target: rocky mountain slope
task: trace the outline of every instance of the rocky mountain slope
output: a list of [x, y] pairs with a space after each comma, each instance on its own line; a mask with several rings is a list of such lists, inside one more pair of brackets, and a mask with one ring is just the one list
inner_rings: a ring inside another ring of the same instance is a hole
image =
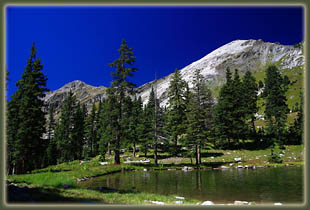
[[62, 106], [64, 101], [66, 97], [69, 93], [71, 91], [76, 98], [80, 103], [82, 103], [86, 104], [87, 108], [90, 109], [92, 105], [93, 102], [96, 102], [102, 100], [106, 95], [105, 93], [107, 88], [103, 86], [97, 87], [92, 86], [78, 80], [75, 80], [65, 85], [59, 89], [54, 91], [48, 92], [45, 97], [44, 99], [45, 101], [48, 105], [53, 104], [55, 107], [56, 112], [58, 112]]
[[[201, 69], [201, 73], [206, 80], [210, 82], [210, 86], [214, 91], [225, 82], [225, 71], [228, 66], [232, 71], [237, 68], [241, 74], [245, 73], [247, 71], [251, 71], [255, 74], [256, 73], [263, 72], [268, 64], [276, 64], [280, 70], [290, 70], [304, 65], [304, 58], [302, 50], [302, 46], [298, 47], [282, 45], [275, 43], [265, 42], [261, 40], [235, 40], [215, 50], [199, 60], [181, 69], [181, 74], [184, 80], [188, 81], [191, 88], [195, 69]], [[86, 103], [89, 108], [93, 101], [94, 102], [101, 100], [106, 97], [105, 91], [106, 87], [94, 87], [86, 84], [80, 81], [74, 81], [55, 91], [50, 92], [46, 95], [45, 100], [48, 104], [54, 103], [57, 108], [61, 107], [63, 101], [67, 93], [71, 90], [76, 95], [78, 100], [82, 103]], [[162, 105], [167, 105], [168, 101], [168, 89], [172, 74], [158, 80], [157, 81], [157, 93]], [[147, 103], [151, 88], [154, 84], [154, 80], [137, 88], [137, 94], [142, 97], [143, 103]]]

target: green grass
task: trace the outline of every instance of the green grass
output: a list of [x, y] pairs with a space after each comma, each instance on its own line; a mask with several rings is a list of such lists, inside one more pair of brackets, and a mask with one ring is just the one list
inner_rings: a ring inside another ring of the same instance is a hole
[[[91, 200], [104, 200], [104, 203], [109, 204], [134, 204], [145, 205], [152, 204], [151, 201], [160, 201], [165, 203], [166, 204], [175, 204], [175, 202], [178, 199], [174, 198], [178, 195], [162, 195], [146, 193], [140, 192], [142, 193], [125, 193], [121, 192], [111, 193], [102, 193], [94, 190], [76, 189], [69, 189], [71, 190], [66, 190], [62, 192], [63, 197], [64, 196], [69, 196], [78, 197], [79, 194], [83, 199], [85, 198]], [[195, 204], [200, 201], [192, 199], [191, 199], [186, 199], [182, 200], [185, 204]]]
[[[268, 165], [268, 159], [271, 153], [270, 149], [266, 149], [262, 150], [213, 150], [212, 152], [214, 153], [223, 154], [223, 155], [216, 157], [210, 158], [212, 157], [204, 158], [202, 160], [202, 162], [235, 162], [233, 158], [241, 158], [242, 165]], [[285, 150], [279, 150], [276, 152], [281, 153], [285, 154], [282, 158], [284, 162], [283, 164], [294, 164], [303, 162], [304, 158], [303, 151], [303, 146], [299, 145], [289, 145], [288, 147], [287, 145]]]

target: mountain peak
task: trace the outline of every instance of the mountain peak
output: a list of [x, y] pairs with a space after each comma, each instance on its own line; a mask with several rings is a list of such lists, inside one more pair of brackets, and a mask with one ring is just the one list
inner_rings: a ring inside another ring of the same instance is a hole
[[[256, 40], [250, 39], [248, 40], [234, 40], [222, 46], [180, 70], [183, 79], [189, 83], [189, 87], [191, 88], [195, 70], [200, 69], [204, 80], [208, 81], [214, 90], [221, 86], [225, 81], [225, 72], [228, 66], [233, 71], [234, 69], [238, 69], [241, 75], [248, 71], [257, 72], [261, 72], [270, 64], [275, 64], [280, 69], [291, 69], [295, 67], [304, 65], [305, 59], [301, 48], [288, 45], [282, 45], [278, 43], [266, 42], [260, 39]], [[65, 85], [59, 89], [48, 93], [45, 98], [45, 100], [48, 104], [53, 103], [57, 105], [57, 107], [61, 107], [67, 93], [71, 90], [80, 102], [85, 104], [89, 107], [91, 107], [92, 103], [106, 98], [106, 88], [102, 86], [100, 87], [95, 87], [87, 84], [79, 80], [75, 80]], [[171, 74], [163, 78], [157, 80], [157, 95], [159, 98], [161, 106], [164, 106], [168, 104], [168, 89], [172, 74]], [[137, 95], [141, 97], [144, 104], [148, 102], [149, 95], [154, 84], [154, 80], [137, 88]]]
[[84, 86], [89, 86], [84, 82], [79, 80], [75, 80], [73, 81], [68, 83], [63, 86], [62, 88], [67, 89], [67, 88], [72, 89], [80, 88]]

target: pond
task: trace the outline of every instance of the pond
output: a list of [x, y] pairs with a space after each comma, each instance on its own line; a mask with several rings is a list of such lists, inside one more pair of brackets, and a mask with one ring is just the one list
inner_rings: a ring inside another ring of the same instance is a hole
[[232, 203], [237, 200], [267, 204], [278, 202], [285, 204], [303, 204], [303, 167], [279, 167], [275, 168], [271, 168], [241, 169], [209, 170], [202, 170], [184, 171], [180, 170], [168, 171], [164, 170], [160, 171], [155, 170], [151, 171], [130, 171], [93, 178], [88, 181], [80, 183], [80, 187], [95, 189], [109, 188], [122, 190], [126, 190], [134, 192], [146, 192], [166, 195], [171, 194], [188, 198], [197, 199], [203, 201], [209, 200], [215, 203]]

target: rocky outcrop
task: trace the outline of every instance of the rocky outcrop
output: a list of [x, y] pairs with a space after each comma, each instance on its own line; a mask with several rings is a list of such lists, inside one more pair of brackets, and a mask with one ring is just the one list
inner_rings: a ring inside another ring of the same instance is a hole
[[[296, 48], [292, 46], [281, 45], [277, 43], [265, 42], [261, 40], [235, 40], [215, 50], [199, 60], [181, 69], [181, 74], [184, 80], [188, 82], [191, 88], [195, 69], [201, 69], [201, 74], [203, 75], [204, 79], [210, 82], [210, 86], [214, 88], [221, 86], [225, 80], [225, 76], [226, 68], [228, 67], [232, 70], [237, 68], [241, 74], [247, 71], [262, 71], [267, 64], [276, 64], [281, 69], [293, 68], [294, 67], [304, 65], [304, 57], [301, 48]], [[168, 101], [168, 89], [171, 78], [171, 74], [157, 81], [157, 93], [162, 106], [167, 105]], [[138, 92], [145, 104], [147, 102], [151, 88], [154, 83], [154, 80], [138, 88]]]
[[86, 105], [88, 109], [90, 109], [93, 103], [102, 100], [106, 97], [106, 87], [103, 86], [97, 87], [92, 86], [78, 80], [69, 83], [57, 90], [53, 91], [47, 93], [44, 99], [44, 100], [49, 107], [52, 103], [54, 106], [57, 113], [63, 105], [65, 99], [69, 93], [71, 91], [78, 101]]

